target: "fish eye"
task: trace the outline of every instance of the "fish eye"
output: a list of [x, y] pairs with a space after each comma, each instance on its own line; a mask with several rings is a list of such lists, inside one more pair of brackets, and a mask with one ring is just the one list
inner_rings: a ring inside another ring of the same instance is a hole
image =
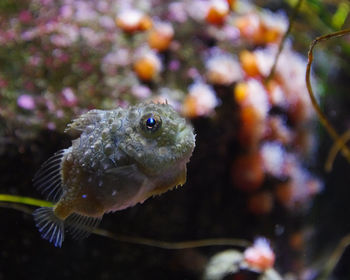
[[156, 120], [152, 117], [148, 118], [146, 121], [146, 125], [147, 129], [153, 129], [153, 128], [156, 124]]
[[161, 118], [158, 115], [154, 114], [148, 114], [144, 116], [143, 116], [140, 124], [142, 128], [148, 132], [154, 132], [158, 130], [161, 126], [162, 122]]

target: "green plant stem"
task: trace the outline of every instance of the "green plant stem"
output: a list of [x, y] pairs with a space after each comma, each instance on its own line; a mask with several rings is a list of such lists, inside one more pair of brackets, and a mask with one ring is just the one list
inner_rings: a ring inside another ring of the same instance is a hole
[[0, 201], [5, 202], [9, 202], [22, 204], [34, 206], [43, 207], [52, 207], [54, 204], [50, 202], [33, 198], [20, 196], [5, 194], [0, 194]]
[[308, 60], [306, 72], [306, 83], [310, 99], [315, 110], [321, 123], [326, 129], [329, 134], [334, 141], [338, 143], [342, 147], [341, 150], [343, 156], [350, 162], [350, 151], [334, 128], [328, 120], [325, 114], [321, 110], [317, 102], [311, 85], [310, 78], [311, 66], [313, 59], [313, 50], [317, 43], [328, 40], [332, 38], [340, 37], [350, 33], [350, 29], [347, 29], [332, 33], [318, 37], [311, 43], [308, 54]]
[[330, 279], [330, 276], [336, 265], [339, 261], [344, 252], [344, 251], [350, 244], [350, 234], [349, 234], [344, 237], [341, 240], [338, 245], [329, 258], [320, 274], [319, 278], [317, 279], [324, 280]]
[[[214, 246], [231, 246], [241, 248], [245, 248], [251, 245], [251, 242], [242, 239], [228, 238], [217, 238], [197, 240], [186, 241], [178, 242], [169, 242], [145, 238], [139, 237], [134, 237], [122, 235], [118, 235], [111, 232], [107, 230], [96, 228], [98, 229], [94, 229], [92, 233], [100, 236], [109, 238], [120, 242], [124, 242], [133, 244], [142, 245], [164, 249], [173, 250], [179, 250], [183, 249], [203, 247]], [[23, 205], [26, 205], [44, 207], [49, 207], [54, 205], [51, 202], [25, 197], [4, 194], [0, 194], [0, 207], [13, 209], [19, 211], [29, 214], [33, 212], [31, 208]]]
[[286, 40], [290, 33], [291, 29], [292, 29], [295, 18], [296, 17], [298, 13], [303, 0], [298, 0], [298, 1], [295, 6], [292, 13], [289, 18], [289, 22], [287, 30], [284, 34], [284, 35], [279, 45], [279, 47], [269, 74], [267, 78], [266, 77], [266, 81], [269, 81], [273, 76], [275, 72], [276, 67], [278, 62], [278, 60], [282, 51]]

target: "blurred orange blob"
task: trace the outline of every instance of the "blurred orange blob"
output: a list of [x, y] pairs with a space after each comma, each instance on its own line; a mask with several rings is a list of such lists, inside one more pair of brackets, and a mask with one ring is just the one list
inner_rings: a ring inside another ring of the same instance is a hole
[[222, 25], [224, 22], [229, 12], [229, 6], [227, 2], [220, 0], [216, 0], [211, 2], [206, 16], [206, 21], [211, 24], [218, 25]]
[[303, 123], [308, 119], [310, 118], [310, 108], [309, 104], [300, 98], [296, 100], [295, 101], [295, 102], [291, 104], [290, 109], [289, 107], [288, 115], [291, 121], [294, 125], [302, 124]]
[[133, 10], [129, 9], [131, 10], [125, 10], [120, 13], [117, 17], [115, 21], [117, 26], [127, 33], [133, 33], [139, 31], [144, 31], [150, 29], [152, 26], [152, 21], [150, 17], [137, 10]]
[[192, 118], [197, 117], [197, 102], [196, 97], [195, 97], [188, 95], [187, 95], [184, 101], [183, 106], [183, 112], [184, 116], [189, 117], [187, 118]]
[[275, 28], [266, 28], [265, 26], [265, 34], [264, 39], [266, 43], [278, 43], [281, 38], [282, 34], [281, 34], [280, 30], [279, 30]]
[[234, 98], [236, 102], [240, 105], [240, 125], [238, 133], [238, 138], [242, 146], [255, 148], [256, 146], [263, 137], [266, 126], [266, 117], [268, 113], [269, 108], [268, 97], [266, 92], [262, 84], [256, 80], [252, 79], [246, 82], [237, 84], [234, 90]]
[[[285, 25], [285, 21], [283, 18], [275, 17], [268, 15], [265, 16], [265, 19], [261, 18], [257, 13], [251, 13], [238, 18], [235, 22], [236, 27], [238, 28], [240, 32], [242, 37], [250, 41], [255, 44], [260, 45], [271, 43], [279, 43], [284, 33]], [[273, 27], [277, 25], [279, 27]]]
[[248, 91], [248, 85], [246, 83], [242, 83], [242, 82], [237, 84], [234, 90], [234, 96], [235, 100], [238, 104], [242, 104], [246, 98]]
[[265, 175], [264, 172], [262, 158], [259, 153], [255, 153], [251, 154], [243, 155], [234, 160], [231, 169], [231, 177], [233, 185], [238, 188], [242, 190], [247, 192], [251, 192], [255, 191], [260, 188], [264, 180]]
[[304, 236], [302, 232], [300, 231], [296, 231], [298, 232], [294, 232], [289, 238], [289, 244], [294, 250], [298, 251], [302, 251], [304, 248], [305, 243], [304, 242]]
[[158, 23], [151, 29], [148, 35], [148, 43], [150, 47], [158, 51], [164, 51], [168, 49], [172, 40], [174, 35], [174, 31], [171, 25], [167, 23]]
[[137, 75], [141, 80], [148, 81], [152, 80], [159, 72], [161, 67], [161, 64], [158, 58], [154, 55], [144, 55], [146, 56], [139, 57], [134, 63], [133, 68]]
[[207, 116], [213, 113], [215, 108], [219, 103], [214, 90], [212, 87], [204, 83], [197, 82], [189, 86], [188, 92], [183, 103], [182, 113], [187, 117], [194, 118], [192, 117]]
[[241, 144], [246, 147], [255, 147], [263, 137], [263, 132], [264, 125], [257, 112], [253, 106], [247, 106], [241, 108], [240, 121], [241, 119], [241, 125], [238, 132], [238, 138]]
[[247, 204], [248, 209], [250, 213], [257, 215], [262, 215], [269, 214], [271, 211], [273, 207], [273, 198], [271, 193], [266, 191], [262, 192], [259, 192], [255, 194], [254, 194], [248, 199]]
[[281, 203], [283, 206], [288, 207], [291, 203], [293, 196], [293, 189], [290, 183], [288, 182], [286, 182], [278, 185], [275, 190], [275, 194], [277, 201]]
[[235, 0], [227, 0], [227, 2], [229, 6], [233, 11], [235, 7], [237, 1]]
[[251, 77], [255, 77], [260, 75], [258, 67], [257, 61], [254, 54], [253, 53], [246, 50], [245, 50], [240, 53], [239, 58], [243, 69], [247, 76]]

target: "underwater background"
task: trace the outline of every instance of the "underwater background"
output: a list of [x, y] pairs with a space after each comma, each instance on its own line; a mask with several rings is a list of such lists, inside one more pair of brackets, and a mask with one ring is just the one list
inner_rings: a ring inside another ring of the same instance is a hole
[[[0, 7], [0, 279], [166, 279], [350, 279], [350, 252], [345, 248], [349, 242], [349, 163], [340, 153], [333, 161], [328, 155], [334, 143], [320, 123], [310, 100], [305, 78], [309, 45], [316, 37], [349, 28], [350, 3], [346, 1], [296, 0], [275, 1], [213, 0], [151, 1], [91, 0], [2, 0]], [[59, 150], [71, 146], [71, 137], [63, 132], [67, 124], [80, 115], [92, 109], [126, 108], [140, 102], [167, 102], [193, 125], [196, 135], [196, 147], [187, 168], [187, 181], [185, 185], [127, 209], [106, 215], [99, 227], [109, 232], [98, 231], [82, 241], [67, 238], [60, 249], [40, 237], [30, 212], [37, 207], [5, 200], [3, 194], [45, 199], [32, 185], [32, 178], [43, 162]], [[340, 134], [346, 132], [350, 123], [349, 113], [350, 99], [348, 95], [350, 46], [349, 35], [316, 45], [311, 77], [313, 89], [324, 113]], [[197, 248], [198, 240], [209, 239], [207, 246]]]

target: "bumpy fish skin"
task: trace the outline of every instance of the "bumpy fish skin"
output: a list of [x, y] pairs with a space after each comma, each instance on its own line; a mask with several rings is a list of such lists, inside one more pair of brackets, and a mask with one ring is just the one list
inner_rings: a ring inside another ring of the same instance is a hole
[[[72, 214], [87, 217], [97, 218], [108, 212], [124, 209], [143, 201], [153, 195], [160, 194], [178, 185], [184, 184], [186, 180], [186, 164], [189, 160], [195, 145], [195, 137], [192, 127], [167, 104], [155, 104], [151, 103], [132, 106], [126, 109], [120, 108], [108, 111], [98, 110], [92, 110], [81, 116], [68, 125], [66, 132], [76, 138], [72, 142], [72, 146], [62, 153], [62, 159], [59, 166], [59, 176], [61, 180], [62, 195], [53, 209], [41, 210], [33, 213], [39, 229], [43, 233], [43, 237], [58, 246], [62, 244], [64, 236], [62, 232], [57, 238], [57, 232], [64, 230], [62, 222], [67, 221], [70, 227], [79, 227], [79, 223], [84, 225], [91, 224], [89, 220], [77, 218], [72, 220]], [[54, 223], [49, 229], [43, 227], [43, 220]], [[42, 184], [41, 175], [37, 180]]]

